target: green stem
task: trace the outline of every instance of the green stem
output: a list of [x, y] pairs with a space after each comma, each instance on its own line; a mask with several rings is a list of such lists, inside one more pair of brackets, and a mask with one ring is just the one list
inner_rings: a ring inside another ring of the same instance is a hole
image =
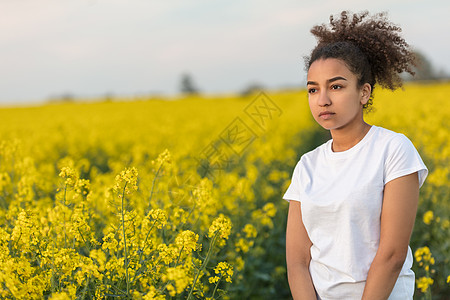
[[[10, 252], [14, 252], [12, 251], [16, 243], [17, 244], [18, 244], [21, 238], [22, 232], [22, 230], [21, 230], [18, 238], [17, 241], [12, 241], [12, 244], [10, 244]], [[15, 256], [16, 252], [15, 250], [13, 255]]]
[[89, 253], [90, 251], [91, 250], [89, 245], [88, 244], [79, 228], [77, 228], [78, 231], [83, 241], [88, 249]]
[[83, 300], [85, 299], [87, 291], [87, 289], [89, 285], [90, 280], [90, 276], [89, 275], [85, 286], [83, 290], [83, 292], [81, 298]]
[[195, 208], [197, 203], [195, 201], [194, 204], [190, 210], [188, 216], [186, 217], [186, 221], [183, 222], [180, 227], [182, 231], [183, 229], [184, 231], [184, 228], [186, 224], [193, 212]]
[[[138, 263], [141, 264], [142, 254], [143, 256], [144, 251], [146, 248], [146, 244], [148, 237], [157, 221], [158, 220], [155, 220], [152, 225], [148, 232], [144, 241], [144, 245], [139, 256], [139, 258]], [[141, 272], [136, 272], [132, 280], [130, 281], [133, 283], [140, 273]]]
[[[431, 285], [429, 285], [427, 290], [426, 293], [426, 299], [428, 300], [432, 300], [431, 287]], [[426, 270], [426, 276], [427, 278], [431, 278], [430, 275], [430, 274], [429, 270]], [[427, 262], [428, 268], [430, 267]]]
[[147, 212], [150, 211], [151, 203], [151, 201], [153, 194], [155, 183], [159, 173], [162, 167], [163, 163], [161, 163], [156, 173], [152, 183], [151, 193], [149, 198], [149, 202], [147, 210]]
[[125, 224], [124, 220], [125, 216], [124, 211], [124, 199], [125, 191], [127, 183], [125, 183], [122, 194], [121, 204], [122, 208], [121, 210], [122, 220], [123, 237], [124, 241], [124, 247], [125, 257], [124, 264], [126, 275], [127, 295], [128, 297], [129, 293], [129, 284], [128, 265], [128, 257], [126, 241]]
[[180, 250], [176, 261], [175, 266], [176, 267], [178, 266], [181, 258], [182, 252], [184, 248], [184, 246], [182, 246]]
[[155, 220], [152, 225], [148, 232], [144, 241], [144, 246], [141, 253], [140, 254], [139, 258], [139, 262], [140, 264], [141, 260], [143, 253], [146, 248], [146, 243], [150, 233], [151, 233], [151, 232], [157, 221], [158, 220]]
[[215, 288], [211, 297], [211, 299], [214, 299], [214, 296], [220, 282], [222, 277], [220, 277], [215, 286]]
[[187, 300], [190, 300], [192, 296], [195, 286], [199, 276], [203, 271], [206, 267], [207, 264], [209, 260], [215, 243], [219, 232], [216, 232], [216, 233], [214, 236], [210, 246], [208, 250], [207, 255], [203, 263], [197, 273], [194, 279], [194, 281], [189, 294]]
[[50, 260], [51, 269], [52, 273], [51, 280], [51, 289], [52, 291], [56, 291], [57, 290], [56, 285], [56, 276], [55, 267], [53, 261], [55, 260], [53, 260], [55, 256], [54, 255], [54, 251], [55, 245], [53, 245], [52, 250], [52, 260]]
[[[67, 242], [66, 229], [65, 212], [63, 212], [63, 216], [64, 232], [64, 240], [65, 248], [67, 248]], [[66, 197], [67, 187], [67, 183], [64, 188], [64, 194], [63, 205], [66, 206]]]

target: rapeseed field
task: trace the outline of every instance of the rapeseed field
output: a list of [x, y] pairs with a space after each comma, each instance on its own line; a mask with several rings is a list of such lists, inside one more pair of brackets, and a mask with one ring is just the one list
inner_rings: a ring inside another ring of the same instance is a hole
[[[329, 133], [319, 127], [310, 115], [306, 92], [301, 90], [258, 93], [246, 96], [194, 96], [176, 99], [119, 99], [111, 101], [56, 103], [30, 107], [0, 108], [0, 299], [291, 299], [286, 275], [284, 239], [288, 203], [280, 198], [289, 184], [293, 168], [301, 155], [329, 139]], [[416, 299], [445, 299], [450, 293], [450, 218], [449, 164], [450, 150], [450, 108], [446, 103], [450, 90], [449, 83], [408, 85], [398, 92], [375, 90], [374, 112], [367, 113], [366, 122], [406, 134], [411, 139], [429, 168], [430, 174], [421, 190], [419, 209], [411, 242], [415, 255]]]

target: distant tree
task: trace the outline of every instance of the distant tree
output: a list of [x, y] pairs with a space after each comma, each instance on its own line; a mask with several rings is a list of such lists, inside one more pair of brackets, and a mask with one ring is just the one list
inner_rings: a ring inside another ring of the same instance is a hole
[[111, 102], [113, 101], [115, 97], [114, 93], [110, 92], [108, 92], [104, 94], [103, 97], [103, 101], [106, 102]]
[[438, 79], [438, 75], [429, 59], [422, 53], [421, 52], [416, 50], [414, 53], [416, 57], [416, 61], [417, 65], [414, 69], [415, 73], [413, 80], [433, 80]]
[[197, 94], [200, 92], [194, 83], [194, 82], [191, 75], [186, 73], [184, 74], [182, 74], [181, 78], [180, 87], [181, 93], [189, 95], [193, 94]]
[[415, 50], [413, 52], [416, 57], [416, 67], [413, 67], [413, 71], [416, 72], [414, 76], [409, 75], [404, 76], [404, 79], [409, 80], [415, 81], [432, 80], [446, 80], [450, 79], [449, 74], [445, 72], [445, 70], [441, 67], [439, 70], [435, 68], [431, 62], [421, 51]]
[[262, 84], [256, 83], [251, 83], [245, 88], [240, 92], [241, 96], [245, 97], [257, 92], [265, 90]]
[[48, 101], [50, 103], [66, 103], [75, 102], [76, 97], [75, 96], [75, 95], [69, 92], [65, 92], [67, 93], [62, 93], [61, 95], [53, 96], [50, 97]]
[[437, 74], [436, 72], [438, 78], [440, 79], [444, 79], [449, 80], [450, 78], [450, 74], [449, 74], [442, 68], [440, 68], [437, 72]]

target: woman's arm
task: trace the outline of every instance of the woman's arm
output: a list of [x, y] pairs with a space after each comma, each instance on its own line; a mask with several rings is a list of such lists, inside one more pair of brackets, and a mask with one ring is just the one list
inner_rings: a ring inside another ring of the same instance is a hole
[[362, 300], [388, 299], [391, 293], [405, 260], [410, 239], [415, 219], [417, 209], [419, 194], [419, 185], [417, 171], [415, 173], [400, 177], [389, 182], [385, 185], [382, 210], [381, 215], [381, 222], [380, 241], [378, 250], [369, 270]]
[[311, 300], [317, 300], [316, 295], [309, 271], [309, 266], [311, 258], [310, 253], [310, 248], [312, 244], [308, 236], [301, 217], [301, 207], [300, 202], [292, 200], [289, 203], [289, 209], [286, 234], [286, 256], [288, 279], [291, 292], [294, 299]]

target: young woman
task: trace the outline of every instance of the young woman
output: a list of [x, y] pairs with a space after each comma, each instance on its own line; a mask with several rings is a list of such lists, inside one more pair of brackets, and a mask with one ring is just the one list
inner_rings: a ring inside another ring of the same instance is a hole
[[306, 61], [310, 111], [317, 123], [331, 132], [332, 139], [302, 156], [294, 170], [291, 183], [283, 198], [289, 201], [286, 241], [286, 254], [289, 284], [294, 299], [366, 299], [413, 299], [415, 277], [411, 269], [413, 259], [409, 242], [415, 219], [420, 188], [429, 172], [409, 139], [403, 135], [365, 122], [362, 111], [372, 104], [374, 84], [393, 90], [402, 85], [398, 74], [405, 71], [411, 73], [410, 65], [414, 63], [414, 57], [407, 44], [398, 34], [401, 29], [391, 24], [382, 13], [370, 17], [367, 12], [352, 15], [344, 11], [338, 19], [330, 18], [330, 25], [315, 26], [311, 31], [318, 40], [318, 44]]

